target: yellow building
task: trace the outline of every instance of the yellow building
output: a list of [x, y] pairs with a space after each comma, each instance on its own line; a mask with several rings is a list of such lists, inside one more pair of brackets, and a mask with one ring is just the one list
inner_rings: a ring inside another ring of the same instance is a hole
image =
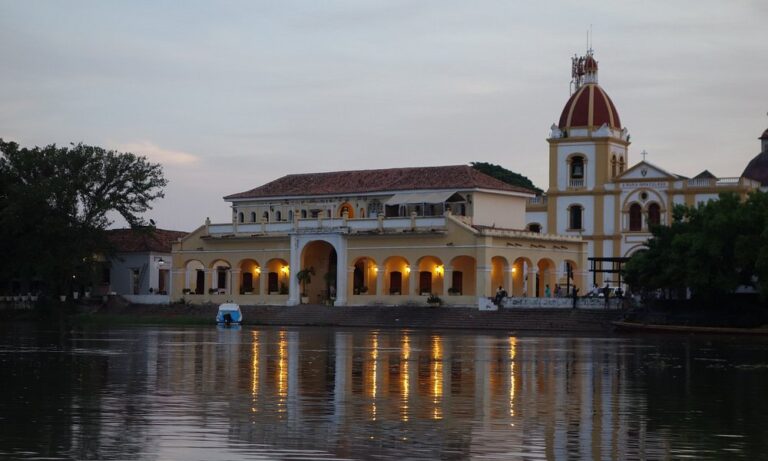
[[614, 286], [620, 284], [620, 267], [634, 252], [642, 248], [651, 236], [651, 225], [670, 223], [673, 206], [677, 204], [692, 205], [717, 198], [720, 192], [732, 192], [743, 195], [760, 187], [760, 182], [745, 175], [741, 177], [718, 178], [706, 170], [692, 178], [671, 173], [645, 160], [645, 151], [642, 161], [630, 167], [629, 157], [630, 135], [610, 97], [598, 83], [598, 64], [590, 49], [585, 56], [573, 58], [571, 87], [572, 92], [563, 109], [558, 123], [552, 125], [549, 137], [549, 184], [546, 194], [529, 200], [527, 208], [527, 229], [560, 235], [581, 236], [587, 243], [590, 285], [609, 283]]
[[[556, 284], [581, 286], [586, 264], [586, 244], [577, 236], [558, 236], [526, 231], [526, 201], [534, 196], [531, 191], [501, 182], [466, 165], [353, 171], [288, 175], [254, 189], [224, 197], [232, 206], [232, 221], [225, 223], [207, 223], [173, 245], [173, 299], [183, 296], [193, 303], [232, 300], [241, 304], [293, 305], [303, 302], [318, 303], [333, 299], [336, 305], [425, 304], [429, 294], [436, 294], [448, 305], [478, 305], [480, 298], [493, 296], [499, 286], [515, 296], [543, 296], [548, 286], [552, 293]], [[295, 273], [312, 268], [311, 280], [302, 287]]]

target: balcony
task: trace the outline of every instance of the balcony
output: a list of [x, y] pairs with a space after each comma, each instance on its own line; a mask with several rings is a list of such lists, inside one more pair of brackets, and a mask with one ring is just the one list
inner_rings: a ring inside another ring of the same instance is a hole
[[345, 234], [364, 233], [393, 233], [405, 231], [425, 232], [446, 230], [446, 218], [442, 216], [428, 216], [420, 217], [407, 217], [348, 219], [340, 218], [308, 219], [300, 219], [295, 222], [232, 223], [226, 223], [208, 224], [207, 229], [208, 236], [216, 238], [282, 235], [308, 233], [341, 233]]
[[585, 180], [582, 178], [570, 178], [568, 182], [568, 188], [571, 189], [581, 189], [585, 187]]

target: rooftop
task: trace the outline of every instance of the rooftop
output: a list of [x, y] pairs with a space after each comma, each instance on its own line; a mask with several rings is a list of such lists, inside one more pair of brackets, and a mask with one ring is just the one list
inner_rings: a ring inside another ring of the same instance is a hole
[[117, 252], [124, 253], [155, 252], [171, 253], [171, 244], [179, 238], [188, 234], [186, 232], [151, 228], [146, 228], [132, 229], [128, 228], [124, 229], [114, 229], [108, 231], [108, 239], [115, 247]]
[[528, 194], [535, 194], [532, 190], [508, 184], [485, 174], [467, 165], [454, 165], [448, 166], [418, 167], [297, 174], [288, 175], [253, 189], [224, 197], [224, 200], [292, 196], [334, 195], [413, 190], [458, 189], [468, 190], [475, 189], [485, 189]]

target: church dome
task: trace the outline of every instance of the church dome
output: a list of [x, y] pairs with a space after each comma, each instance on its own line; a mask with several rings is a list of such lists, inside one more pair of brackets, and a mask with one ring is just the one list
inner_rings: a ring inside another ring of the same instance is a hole
[[768, 129], [766, 129], [759, 138], [761, 141], [762, 152], [751, 160], [743, 172], [741, 176], [758, 181], [760, 182], [762, 186], [768, 186]]
[[[619, 115], [612, 101], [605, 91], [596, 83], [587, 83], [578, 88], [567, 102], [561, 114], [558, 126], [562, 131], [578, 127], [584, 127], [595, 130], [605, 124], [610, 127], [618, 130], [622, 128]], [[597, 64], [590, 56], [585, 63], [585, 67], [592, 65], [590, 59], [593, 63], [596, 71]]]

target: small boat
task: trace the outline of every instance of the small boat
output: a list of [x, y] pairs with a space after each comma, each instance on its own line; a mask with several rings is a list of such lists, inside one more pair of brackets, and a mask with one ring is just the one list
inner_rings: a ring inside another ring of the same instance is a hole
[[219, 306], [218, 311], [216, 318], [216, 322], [219, 324], [230, 325], [239, 325], [242, 321], [242, 315], [239, 304], [233, 303], [224, 303]]

